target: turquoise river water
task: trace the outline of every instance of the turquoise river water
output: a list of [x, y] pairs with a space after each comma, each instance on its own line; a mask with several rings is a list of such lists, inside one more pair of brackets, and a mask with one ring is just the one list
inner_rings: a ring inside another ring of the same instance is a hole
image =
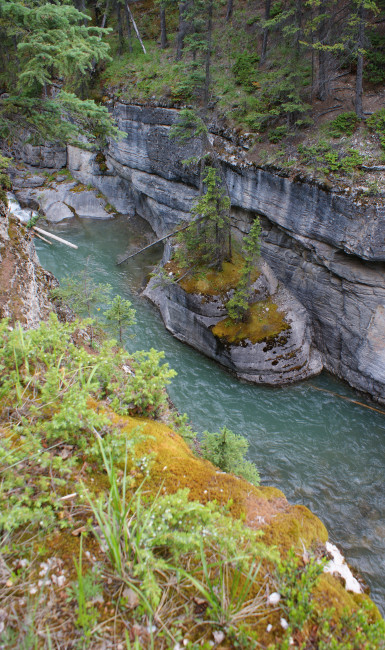
[[169, 389], [170, 397], [179, 410], [187, 413], [196, 431], [217, 431], [224, 425], [248, 438], [250, 444], [249, 455], [260, 471], [262, 483], [282, 489], [290, 501], [308, 506], [327, 526], [331, 541], [339, 545], [351, 565], [358, 569], [370, 586], [372, 598], [385, 614], [385, 506], [384, 487], [385, 465], [385, 415], [318, 389], [322, 388], [365, 404], [365, 400], [358, 396], [343, 383], [324, 373], [317, 378], [289, 387], [272, 389], [240, 382], [204, 356], [173, 338], [165, 329], [157, 310], [138, 294], [146, 277], [163, 252], [159, 245], [119, 266], [115, 262], [126, 252], [151, 240], [151, 235], [145, 222], [139, 218], [131, 220], [120, 217], [107, 221], [75, 219], [48, 227], [51, 231], [79, 245], [78, 251], [56, 243], [51, 246], [35, 239], [40, 262], [59, 279], [84, 268], [87, 256], [95, 281], [111, 283], [115, 292], [132, 301], [137, 311], [137, 323], [133, 329], [134, 338], [126, 338], [127, 349], [148, 349], [152, 347], [165, 351], [167, 363], [178, 372]]

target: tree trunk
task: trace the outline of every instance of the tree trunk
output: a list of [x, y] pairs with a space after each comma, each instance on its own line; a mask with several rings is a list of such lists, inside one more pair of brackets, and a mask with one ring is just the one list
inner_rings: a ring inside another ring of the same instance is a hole
[[135, 31], [137, 37], [143, 50], [144, 54], [147, 54], [146, 49], [141, 38], [140, 34], [133, 16], [131, 11], [127, 0], [126, 1], [126, 8], [130, 19]]
[[132, 53], [133, 49], [132, 44], [132, 36], [131, 23], [130, 16], [127, 10], [127, 6], [125, 5], [126, 20], [127, 26], [127, 31], [129, 48], [129, 52]]
[[161, 48], [165, 50], [168, 46], [167, 32], [166, 25], [166, 16], [165, 7], [163, 3], [160, 6], [160, 16], [161, 38]]
[[[263, 31], [262, 44], [261, 54], [260, 59], [260, 65], [263, 65], [266, 59], [267, 46], [268, 42], [269, 28], [265, 27]], [[265, 17], [264, 17], [266, 21], [270, 19], [271, 0], [265, 0]]]
[[227, 8], [226, 17], [226, 21], [229, 21], [232, 16], [233, 12], [233, 0], [227, 0]]
[[118, 51], [118, 55], [121, 56], [123, 49], [124, 42], [123, 35], [122, 15], [121, 14], [121, 5], [120, 0], [117, 0], [116, 5], [117, 20], [118, 26], [118, 34], [119, 42]]
[[362, 1], [358, 8], [358, 12], [359, 26], [357, 44], [357, 65], [356, 78], [355, 101], [355, 111], [357, 116], [361, 119], [364, 117], [362, 100], [363, 88], [363, 63], [364, 57], [363, 52], [365, 32], [365, 11], [363, 3]]
[[295, 13], [297, 25], [297, 29], [295, 38], [295, 42], [296, 50], [299, 51], [300, 47], [300, 41], [302, 37], [302, 0], [296, 0], [295, 3]]
[[213, 4], [213, 0], [209, 0], [208, 12], [207, 33], [207, 49], [206, 53], [205, 74], [204, 99], [204, 107], [206, 110], [208, 103], [209, 98], [210, 82], [210, 69], [211, 65], [212, 43], [212, 26]]
[[104, 13], [101, 24], [101, 28], [105, 28], [106, 23], [107, 19], [108, 12], [109, 6], [109, 0], [107, 0]]
[[[327, 51], [321, 48], [318, 52], [318, 73], [317, 96], [320, 101], [325, 101], [328, 95], [327, 88], [327, 73], [326, 69], [327, 63]], [[327, 32], [326, 27], [326, 21], [324, 17], [319, 24], [318, 38], [321, 45], [326, 45]], [[325, 13], [325, 3], [321, 2], [319, 6], [319, 17]]]
[[184, 2], [181, 2], [179, 9], [179, 25], [178, 29], [177, 42], [176, 61], [181, 60], [184, 46], [184, 40], [188, 30], [188, 23], [186, 19], [187, 10], [189, 6], [189, 0], [185, 0]]

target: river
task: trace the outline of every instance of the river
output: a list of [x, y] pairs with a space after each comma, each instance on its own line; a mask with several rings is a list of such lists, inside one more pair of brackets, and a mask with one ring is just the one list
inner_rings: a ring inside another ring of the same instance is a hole
[[127, 349], [148, 349], [152, 347], [165, 351], [167, 361], [178, 373], [169, 389], [170, 397], [179, 410], [187, 413], [195, 431], [217, 431], [223, 425], [247, 437], [250, 443], [249, 458], [254, 461], [260, 471], [262, 483], [280, 488], [291, 502], [307, 505], [327, 526], [331, 541], [339, 545], [349, 562], [360, 571], [370, 586], [372, 598], [385, 614], [385, 508], [384, 487], [385, 465], [385, 415], [318, 389], [322, 388], [371, 406], [347, 386], [325, 373], [314, 379], [289, 387], [272, 389], [240, 382], [204, 356], [173, 338], [165, 329], [157, 310], [139, 295], [140, 287], [163, 251], [159, 245], [119, 266], [115, 262], [132, 246], [145, 245], [150, 234], [144, 220], [118, 217], [107, 221], [75, 218], [47, 228], [77, 244], [80, 249], [74, 250], [58, 244], [50, 246], [36, 239], [36, 247], [41, 263], [59, 279], [84, 267], [87, 259], [95, 281], [110, 282], [115, 292], [132, 301], [137, 311], [137, 322], [125, 342]]

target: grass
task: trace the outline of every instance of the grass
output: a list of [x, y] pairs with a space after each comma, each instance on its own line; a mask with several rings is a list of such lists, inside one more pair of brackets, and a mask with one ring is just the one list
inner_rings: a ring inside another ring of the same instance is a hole
[[[351, 624], [329, 613], [327, 635], [336, 633], [344, 649], [358, 630], [361, 638], [382, 639], [384, 630], [375, 608], [365, 595], [357, 603], [331, 575], [323, 585], [308, 580], [309, 564], [316, 570], [317, 559], [311, 559], [311, 551], [328, 538], [324, 525], [304, 506], [289, 506], [279, 489], [255, 486], [231, 474], [222, 473], [208, 461], [196, 455], [173, 429], [157, 420], [118, 413], [111, 408], [114, 392], [119, 392], [120, 384], [112, 379], [123, 361], [121, 350], [109, 347], [89, 354], [85, 346], [75, 346], [73, 326], [58, 324], [52, 317], [48, 325], [26, 332], [2, 322], [0, 328], [0, 538], [0, 645], [8, 648], [101, 647], [128, 647], [161, 650], [178, 647], [209, 648], [213, 638], [229, 647], [249, 648], [287, 647], [287, 634], [302, 634], [301, 642], [324, 634], [324, 611], [337, 600], [347, 603]], [[267, 604], [266, 593], [275, 592], [278, 578], [291, 588], [276, 608]], [[296, 577], [306, 590], [308, 606], [303, 611], [292, 603]], [[67, 398], [70, 393], [88, 395], [86, 402], [71, 409]], [[283, 559], [293, 547], [297, 562], [280, 564], [277, 546]], [[280, 617], [290, 612], [291, 629], [286, 633], [280, 625]], [[263, 533], [254, 521], [266, 518]], [[309, 551], [310, 561], [303, 563], [304, 545]], [[315, 606], [322, 598], [323, 607], [320, 613]]]
[[278, 306], [269, 299], [254, 303], [250, 308], [250, 315], [248, 321], [244, 323], [236, 323], [229, 318], [227, 318], [219, 322], [213, 327], [212, 331], [215, 336], [231, 344], [239, 344], [244, 341], [248, 340], [253, 344], [273, 340], [282, 333], [290, 329], [290, 325], [285, 320], [285, 314], [279, 310]]

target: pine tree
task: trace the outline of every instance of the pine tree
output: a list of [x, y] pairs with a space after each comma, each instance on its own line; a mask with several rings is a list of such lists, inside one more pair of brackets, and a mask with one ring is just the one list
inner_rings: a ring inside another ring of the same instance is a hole
[[251, 275], [260, 254], [260, 238], [261, 228], [259, 219], [257, 216], [254, 220], [249, 232], [243, 239], [242, 249], [244, 262], [240, 280], [231, 299], [227, 302], [226, 307], [229, 316], [233, 321], [238, 322], [247, 320], [250, 307], [249, 302], [250, 298], [251, 280]]
[[0, 16], [1, 34], [8, 51], [12, 52], [16, 62], [14, 66], [2, 63], [1, 81], [8, 93], [0, 97], [0, 137], [8, 138], [21, 135], [24, 130], [36, 141], [48, 139], [64, 142], [78, 140], [79, 135], [85, 134], [99, 146], [110, 136], [118, 136], [118, 130], [114, 128], [107, 109], [90, 100], [83, 102], [74, 93], [79, 91], [82, 81], [92, 71], [94, 64], [109, 58], [108, 47], [102, 37], [109, 31], [88, 25], [89, 17], [63, 0], [53, 3], [29, 0], [3, 0], [0, 4]]
[[119, 340], [122, 345], [123, 339], [123, 331], [128, 327], [132, 326], [135, 322], [135, 318], [136, 310], [132, 306], [131, 302], [123, 299], [120, 295], [116, 295], [110, 304], [108, 309], [103, 313], [107, 320], [107, 322], [111, 327], [119, 336]]
[[219, 176], [215, 168], [208, 166], [205, 170], [205, 175], [203, 179], [205, 191], [196, 202], [192, 210], [194, 221], [188, 229], [180, 233], [178, 240], [186, 254], [184, 261], [191, 266], [201, 265], [215, 268], [221, 270], [224, 259], [231, 259], [231, 233], [230, 210], [230, 200], [224, 190]]

